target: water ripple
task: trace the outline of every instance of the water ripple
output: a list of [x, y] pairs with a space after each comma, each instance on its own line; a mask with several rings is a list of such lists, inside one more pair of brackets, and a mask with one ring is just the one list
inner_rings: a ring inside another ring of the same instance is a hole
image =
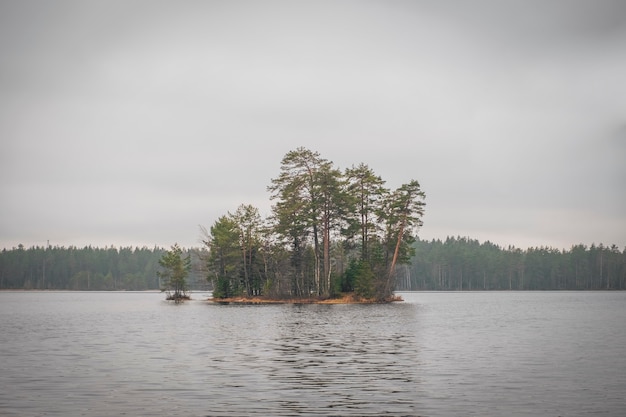
[[626, 294], [482, 294], [406, 294], [406, 303], [386, 305], [282, 305], [260, 306], [213, 305], [198, 301], [177, 305], [163, 302], [160, 294], [130, 293], [0, 293], [0, 356], [0, 416], [269, 416], [351, 416], [546, 415], [625, 414], [626, 364], [622, 346], [626, 345], [626, 324], [617, 318], [626, 315]]

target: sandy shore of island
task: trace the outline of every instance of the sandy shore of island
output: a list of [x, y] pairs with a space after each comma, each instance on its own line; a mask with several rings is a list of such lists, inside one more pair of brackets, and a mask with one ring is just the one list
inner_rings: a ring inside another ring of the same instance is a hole
[[363, 299], [352, 294], [348, 294], [341, 297], [335, 298], [321, 298], [317, 297], [303, 298], [278, 299], [259, 296], [253, 297], [241, 297], [219, 298], [209, 298], [207, 301], [218, 303], [231, 304], [371, 304], [395, 302], [403, 301], [402, 297], [395, 295], [386, 300]]

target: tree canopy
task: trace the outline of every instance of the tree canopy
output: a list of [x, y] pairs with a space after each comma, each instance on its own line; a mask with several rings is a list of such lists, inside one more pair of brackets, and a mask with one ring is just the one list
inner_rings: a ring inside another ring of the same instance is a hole
[[187, 291], [188, 291], [186, 279], [191, 268], [191, 260], [190, 255], [183, 256], [183, 250], [176, 244], [171, 247], [171, 250], [165, 252], [159, 261], [159, 265], [161, 266], [161, 270], [157, 272], [164, 290], [167, 291], [167, 299], [176, 301], [177, 302], [189, 298]]
[[[207, 264], [217, 297], [268, 295], [295, 298], [316, 296], [326, 298], [338, 295], [342, 291], [353, 291], [360, 297], [382, 300], [388, 299], [392, 295], [397, 263], [407, 263], [412, 252], [411, 244], [414, 240], [423, 215], [425, 195], [417, 180], [412, 180], [393, 191], [384, 187], [385, 182], [363, 163], [343, 171], [316, 152], [302, 147], [287, 153], [282, 160], [279, 174], [268, 187], [273, 203], [271, 215], [266, 219], [261, 219], [256, 208], [243, 204], [233, 213], [227, 213], [214, 223], [204, 241], [209, 251]], [[352, 262], [353, 268], [348, 271], [348, 267]]]

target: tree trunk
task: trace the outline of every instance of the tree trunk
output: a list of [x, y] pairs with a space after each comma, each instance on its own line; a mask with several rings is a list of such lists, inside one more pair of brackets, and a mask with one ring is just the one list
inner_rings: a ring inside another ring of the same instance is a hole
[[328, 216], [325, 217], [324, 224], [323, 248], [324, 254], [323, 253], [324, 263], [324, 275], [325, 281], [324, 296], [330, 296], [330, 277], [331, 273], [330, 264], [330, 228]]
[[389, 296], [391, 293], [391, 281], [395, 273], [395, 269], [398, 257], [406, 222], [406, 218], [403, 218], [398, 234], [398, 236], [395, 247], [388, 275], [387, 280], [385, 291], [385, 296]]

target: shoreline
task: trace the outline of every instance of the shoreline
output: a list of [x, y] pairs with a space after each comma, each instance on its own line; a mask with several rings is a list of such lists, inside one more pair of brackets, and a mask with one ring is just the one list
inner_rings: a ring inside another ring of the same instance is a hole
[[400, 295], [394, 295], [385, 300], [365, 299], [355, 297], [352, 293], [338, 298], [321, 298], [317, 297], [303, 298], [291, 298], [285, 299], [269, 298], [262, 296], [244, 297], [244, 296], [219, 299], [220, 298], [207, 298], [208, 302], [223, 304], [244, 304], [248, 305], [267, 304], [385, 304], [395, 302], [400, 302], [404, 301]]

